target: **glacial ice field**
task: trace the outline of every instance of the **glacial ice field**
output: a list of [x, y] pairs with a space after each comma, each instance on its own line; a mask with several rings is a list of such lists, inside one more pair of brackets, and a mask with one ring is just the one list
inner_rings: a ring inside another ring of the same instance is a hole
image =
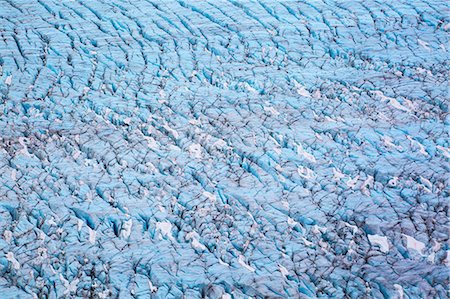
[[196, 0], [0, 0], [0, 298], [223, 298], [449, 298], [449, 227], [450, 167], [449, 63], [450, 3], [443, 0]]

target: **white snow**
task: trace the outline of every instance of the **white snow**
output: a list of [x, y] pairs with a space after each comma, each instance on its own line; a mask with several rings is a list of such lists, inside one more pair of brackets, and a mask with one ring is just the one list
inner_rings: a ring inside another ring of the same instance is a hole
[[90, 90], [90, 88], [86, 86], [83, 88], [82, 94], [83, 92], [83, 96], [86, 96]]
[[105, 290], [101, 292], [97, 293], [98, 298], [103, 299], [109, 298], [107, 297], [110, 295], [110, 291], [108, 289], [106, 290]]
[[91, 229], [91, 228], [88, 227], [89, 233], [89, 241], [91, 244], [95, 244], [96, 238], [96, 231]]
[[404, 291], [401, 285], [397, 284], [395, 284], [393, 285], [397, 292], [397, 296], [394, 298], [399, 299], [403, 299], [404, 297]]
[[162, 127], [165, 129], [170, 133], [171, 133], [176, 140], [177, 138], [178, 140], [179, 136], [178, 132], [170, 127], [170, 126], [166, 124]]
[[202, 244], [197, 240], [199, 239], [192, 239], [192, 242], [191, 243], [194, 248], [202, 250], [207, 250], [207, 248]]
[[151, 293], [155, 293], [158, 289], [157, 287], [153, 285], [152, 281], [149, 279], [148, 278], [148, 282], [149, 288]]
[[145, 141], [146, 140], [148, 145], [150, 149], [154, 149], [153, 150], [158, 148], [158, 144], [156, 140], [152, 137], [144, 136]]
[[405, 234], [402, 235], [406, 238], [406, 244], [407, 248], [415, 250], [422, 254], [423, 254], [424, 251], [426, 247], [424, 243], [420, 241], [419, 241], [412, 237]]
[[398, 179], [398, 177], [394, 177], [388, 181], [388, 185], [392, 187], [396, 187], [398, 184], [399, 177]]
[[19, 151], [18, 152], [18, 153], [23, 154], [23, 155], [28, 157], [33, 156], [29, 153], [28, 148], [25, 142], [25, 138], [24, 137], [20, 137], [19, 139], [18, 137], [19, 143], [23, 148]]
[[17, 172], [14, 168], [11, 172], [11, 179], [14, 181], [16, 181], [17, 177]]
[[299, 166], [297, 170], [298, 174], [303, 178], [307, 179], [307, 180], [316, 178], [317, 176], [314, 172], [314, 171], [307, 167], [301, 166]]
[[436, 146], [436, 148], [443, 152], [443, 154], [446, 158], [450, 158], [450, 150], [447, 148], [445, 148], [441, 146]]
[[302, 236], [302, 240], [306, 246], [310, 247], [313, 246], [313, 243], [309, 241], [303, 237]]
[[199, 236], [197, 232], [192, 231], [187, 234], [186, 235], [186, 240], [191, 240], [191, 244], [195, 249], [206, 250], [208, 249], [202, 244], [199, 241], [200, 236]]
[[12, 75], [10, 75], [5, 79], [5, 83], [8, 87], [9, 86], [12, 84]]
[[243, 82], [241, 85], [242, 87], [248, 91], [253, 93], [257, 93], [257, 90], [251, 86], [247, 82]]
[[224, 262], [221, 258], [218, 258], [219, 262], [219, 264], [226, 266], [229, 266], [229, 264]]
[[373, 176], [371, 176], [369, 175], [366, 180], [365, 180], [361, 186], [361, 191], [364, 195], [369, 196], [370, 196], [370, 188], [373, 188], [374, 180]]
[[203, 197], [204, 196], [213, 202], [217, 201], [216, 200], [216, 196], [213, 194], [207, 191], [204, 191], [203, 193]]
[[80, 219], [78, 219], [77, 224], [77, 230], [80, 231], [81, 231], [82, 227], [83, 227], [84, 221]]
[[352, 229], [353, 233], [357, 233], [358, 231], [358, 227], [354, 225], [352, 225], [346, 222], [343, 223], [348, 227]]
[[360, 177], [358, 174], [356, 177], [352, 179], [351, 177], [347, 180], [346, 185], [351, 189], [355, 189], [353, 188], [357, 185], [356, 184]]
[[388, 103], [395, 108], [396, 108], [403, 111], [408, 112], [412, 111], [408, 108], [402, 105], [398, 102], [399, 101], [393, 98], [390, 98], [390, 99]]
[[4, 238], [7, 243], [11, 243], [13, 235], [13, 233], [9, 230], [5, 230], [3, 234]]
[[132, 219], [128, 219], [130, 220], [125, 221], [122, 227], [121, 233], [123, 238], [127, 238], [130, 237], [131, 233], [131, 229], [133, 224]]
[[295, 80], [294, 79], [294, 84], [296, 88], [297, 93], [302, 96], [310, 98], [311, 96], [310, 92], [303, 86]]
[[420, 176], [421, 183], [427, 188], [431, 191], [433, 190], [433, 184], [427, 179], [422, 176]]
[[76, 160], [81, 154], [82, 153], [78, 150], [75, 150], [73, 154], [72, 153], [72, 157]]
[[444, 260], [444, 265], [447, 265], [445, 266], [450, 267], [450, 250], [446, 250], [446, 258]]
[[280, 113], [273, 107], [268, 107], [264, 106], [264, 111], [268, 112], [273, 115], [276, 116], [280, 115]]
[[50, 225], [53, 226], [57, 226], [57, 223], [55, 222], [53, 217], [51, 218], [46, 222]]
[[430, 45], [426, 42], [420, 39], [417, 39], [418, 44], [424, 48], [424, 49], [429, 50], [431, 49], [427, 46]]
[[39, 240], [43, 240], [41, 241], [45, 240], [46, 236], [46, 235], [43, 231], [39, 231]]
[[314, 156], [306, 151], [301, 144], [296, 144], [297, 150], [297, 154], [301, 156], [314, 163], [316, 162], [316, 160]]
[[346, 176], [339, 170], [335, 168], [333, 168], [333, 180], [337, 182], [338, 182], [343, 178]]
[[43, 247], [39, 247], [37, 251], [38, 252], [38, 256], [43, 259], [46, 259], [47, 257], [47, 249]]
[[15, 270], [19, 270], [21, 266], [20, 264], [15, 257], [13, 252], [8, 252], [6, 255], [6, 259], [10, 262], [11, 262], [13, 267]]
[[386, 101], [387, 101], [389, 105], [393, 106], [395, 108], [406, 112], [410, 112], [410, 109], [400, 104], [397, 99], [390, 97], [384, 95], [382, 91], [376, 90], [378, 91], [372, 91], [372, 93], [379, 97], [381, 100]]
[[318, 243], [321, 248], [325, 250], [328, 250], [329, 248], [329, 244], [323, 240], [321, 238]]
[[170, 240], [174, 240], [174, 239], [171, 232], [172, 228], [172, 224], [169, 222], [166, 221], [162, 222], [157, 222], [156, 224], [156, 228], [161, 234], [161, 236], [167, 236]]
[[425, 156], [428, 156], [428, 153], [426, 151], [424, 146], [420, 143], [412, 138], [411, 136], [407, 135], [406, 134], [406, 138], [411, 142], [411, 145], [415, 145], [415, 146], [419, 147], [419, 152]]
[[79, 283], [79, 279], [77, 278], [73, 280], [69, 283], [62, 275], [61, 273], [60, 275], [60, 280], [63, 284], [66, 289], [64, 292], [64, 295], [67, 295], [76, 292], [78, 283]]
[[293, 227], [297, 225], [299, 223], [290, 217], [288, 217], [287, 223], [288, 221], [289, 226]]
[[388, 240], [386, 236], [374, 235], [368, 235], [368, 238], [371, 244], [373, 245], [377, 245], [380, 247], [380, 251], [384, 253], [388, 252], [389, 250], [389, 245]]
[[196, 143], [192, 144], [188, 147], [188, 150], [191, 156], [198, 159], [201, 159], [202, 157], [201, 145], [199, 144], [194, 144]]
[[317, 99], [321, 97], [322, 95], [321, 96], [321, 91], [318, 89], [316, 89], [312, 95], [313, 98]]
[[278, 264], [279, 268], [279, 270], [283, 276], [283, 277], [287, 277], [285, 276], [289, 275], [289, 271], [283, 266], [280, 264]]
[[197, 119], [190, 119], [189, 122], [191, 125], [201, 125], [201, 121]]
[[217, 141], [213, 143], [212, 147], [215, 148], [225, 148], [227, 146], [226, 142], [222, 139], [221, 139], [217, 140]]
[[154, 173], [158, 171], [156, 167], [155, 167], [150, 161], [145, 164], [148, 169], [149, 169], [151, 173]]
[[248, 270], [252, 272], [255, 272], [255, 269], [249, 265], [245, 263], [245, 259], [243, 255], [240, 255], [238, 261], [239, 264]]
[[319, 234], [324, 233], [328, 230], [326, 229], [328, 228], [320, 226], [316, 225], [314, 225], [311, 230], [314, 234]]

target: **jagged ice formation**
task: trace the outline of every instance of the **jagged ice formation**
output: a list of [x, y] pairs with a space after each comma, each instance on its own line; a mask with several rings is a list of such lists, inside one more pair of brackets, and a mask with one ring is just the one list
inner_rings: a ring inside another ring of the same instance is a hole
[[5, 298], [447, 298], [449, 278], [448, 208], [449, 190], [449, 127], [448, 66], [449, 2], [441, 0], [359, 1], [316, 0], [284, 1], [254, 0], [183, 1], [119, 0], [105, 1], [0, 0], [0, 297]]

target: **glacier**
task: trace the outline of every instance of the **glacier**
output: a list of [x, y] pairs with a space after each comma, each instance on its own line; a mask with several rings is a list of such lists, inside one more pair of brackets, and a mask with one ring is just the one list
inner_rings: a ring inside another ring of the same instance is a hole
[[450, 151], [449, 136], [449, 59], [450, 3], [443, 0], [400, 0], [396, 1], [330, 0], [166, 0], [0, 0], [0, 298], [448, 298], [450, 256], [448, 219]]

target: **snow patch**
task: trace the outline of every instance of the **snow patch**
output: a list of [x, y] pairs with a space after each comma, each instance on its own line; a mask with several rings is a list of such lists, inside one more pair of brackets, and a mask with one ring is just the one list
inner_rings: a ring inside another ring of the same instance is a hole
[[96, 231], [91, 229], [92, 228], [88, 227], [89, 233], [89, 241], [91, 244], [95, 244], [96, 238]]
[[9, 75], [5, 80], [5, 85], [10, 86], [12, 83], [12, 75]]
[[199, 237], [198, 233], [193, 231], [194, 232], [188, 232], [190, 233], [186, 234], [186, 240], [191, 240], [191, 244], [195, 249], [206, 250], [208, 249], [202, 244], [199, 241], [200, 235]]
[[149, 279], [148, 278], [148, 282], [149, 288], [151, 293], [153, 293], [157, 292], [158, 288], [157, 287], [153, 285], [152, 281]]
[[6, 255], [6, 259], [10, 262], [12, 263], [13, 269], [18, 270], [19, 270], [21, 266], [20, 264], [15, 257], [13, 252], [8, 252]]
[[7, 243], [11, 243], [13, 235], [13, 233], [9, 230], [5, 230], [3, 234], [4, 238]]
[[264, 106], [264, 111], [267, 112], [268, 112], [273, 115], [276, 116], [280, 115], [280, 113], [273, 107], [268, 107]]
[[278, 264], [279, 268], [280, 273], [281, 271], [282, 276], [286, 278], [289, 274], [289, 272], [285, 267], [280, 264]]
[[314, 171], [307, 167], [301, 166], [299, 166], [297, 170], [297, 171], [300, 176], [301, 177], [308, 180], [313, 179], [314, 179], [318, 176], [314, 173]]
[[397, 292], [396, 296], [394, 297], [397, 299], [403, 299], [404, 297], [404, 291], [401, 285], [397, 284], [395, 284], [393, 285]]
[[161, 236], [168, 236], [166, 237], [173, 241], [174, 239], [171, 232], [172, 228], [172, 224], [169, 222], [165, 221], [163, 222], [158, 222], [156, 223], [156, 227], [157, 231], [159, 231], [161, 235], [160, 234], [160, 238], [161, 240]]
[[386, 236], [374, 235], [368, 235], [368, 238], [371, 244], [374, 245], [378, 245], [380, 249], [381, 252], [385, 253], [389, 251], [389, 245], [388, 240]]
[[199, 144], [191, 144], [188, 148], [188, 150], [191, 156], [198, 159], [201, 159], [202, 157], [201, 145]]
[[301, 156], [314, 163], [316, 162], [316, 160], [314, 156], [306, 151], [301, 144], [296, 144], [297, 150], [297, 154]]
[[205, 197], [214, 202], [216, 201], [216, 196], [213, 194], [207, 191], [204, 191], [203, 194]]
[[131, 229], [133, 224], [132, 219], [128, 219], [130, 220], [125, 221], [122, 227], [121, 233], [123, 238], [129, 238], [131, 234]]
[[245, 259], [243, 255], [240, 255], [238, 259], [238, 263], [242, 266], [248, 270], [252, 272], [255, 272], [255, 269], [249, 265], [245, 263]]
[[426, 247], [424, 243], [420, 241], [419, 241], [412, 237], [405, 234], [402, 235], [406, 238], [406, 244], [407, 248], [415, 250], [422, 254], [423, 254], [424, 251]]

